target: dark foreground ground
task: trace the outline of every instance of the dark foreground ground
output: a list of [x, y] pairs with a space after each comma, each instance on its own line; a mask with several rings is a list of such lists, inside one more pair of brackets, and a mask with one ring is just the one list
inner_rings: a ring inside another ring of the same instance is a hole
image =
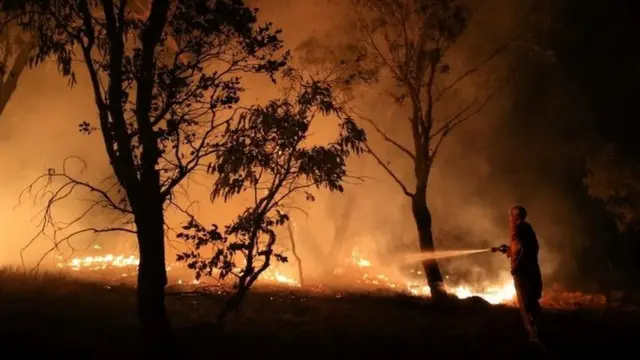
[[[168, 303], [182, 353], [181, 358], [281, 359], [285, 358], [359, 359], [363, 358], [386, 359], [441, 358], [456, 359], [518, 359], [539, 358], [527, 343], [517, 310], [507, 306], [490, 306], [478, 301], [464, 301], [444, 307], [434, 305], [428, 301], [404, 296], [329, 293], [325, 292], [303, 293], [265, 290], [251, 294], [240, 314], [230, 317], [226, 330], [220, 331], [207, 324], [222, 302], [221, 298], [211, 300], [182, 296], [170, 296]], [[45, 357], [49, 359], [141, 358], [134, 309], [134, 294], [131, 288], [91, 284], [63, 278], [47, 277], [35, 280], [11, 273], [0, 273], [0, 349], [5, 359]], [[547, 310], [546, 319], [551, 335], [549, 346], [560, 359], [580, 356], [599, 356], [635, 358], [639, 355], [640, 315], [637, 311], [602, 309]]]

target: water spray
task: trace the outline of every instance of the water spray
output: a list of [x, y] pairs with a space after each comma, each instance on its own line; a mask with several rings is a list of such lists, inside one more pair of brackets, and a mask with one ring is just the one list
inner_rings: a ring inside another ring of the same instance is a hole
[[443, 251], [423, 252], [415, 254], [407, 255], [403, 258], [405, 262], [412, 262], [430, 260], [463, 256], [492, 251], [494, 248], [489, 248], [485, 249], [465, 250], [447, 250]]

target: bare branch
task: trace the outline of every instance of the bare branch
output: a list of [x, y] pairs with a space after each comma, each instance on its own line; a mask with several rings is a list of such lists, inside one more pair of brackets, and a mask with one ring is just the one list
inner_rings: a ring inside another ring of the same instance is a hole
[[[49, 249], [45, 251], [33, 267], [29, 272], [37, 272], [43, 261], [52, 253], [58, 249], [61, 244], [66, 243], [71, 249], [75, 251], [75, 248], [69, 243], [73, 238], [86, 233], [90, 233], [96, 235], [88, 246], [94, 243], [98, 235], [107, 233], [122, 232], [132, 234], [138, 234], [135, 230], [119, 227], [115, 227], [113, 228], [85, 228], [59, 238], [57, 239], [58, 229], [54, 229], [53, 237], [47, 237], [52, 240], [53, 244]], [[22, 265], [26, 270], [26, 264], [24, 258], [24, 253], [35, 241], [40, 236], [44, 236], [44, 233], [40, 233], [34, 237], [20, 250]]]
[[360, 118], [368, 123], [373, 126], [377, 133], [387, 142], [393, 145], [415, 162], [415, 155], [407, 148], [395, 140], [391, 138], [371, 119], [367, 117], [361, 115]]
[[498, 56], [513, 44], [521, 35], [520, 32], [503, 44], [495, 49], [492, 53], [475, 66], [469, 69], [450, 83], [449, 85], [444, 86], [436, 96], [434, 102], [439, 101], [444, 95], [455, 87], [460, 83], [472, 75], [476, 73], [485, 65], [490, 62]]
[[175, 187], [183, 181], [187, 176], [191, 174], [205, 161], [218, 150], [211, 144], [217, 130], [226, 126], [235, 118], [235, 115], [239, 109], [235, 109], [229, 117], [224, 121], [216, 123], [215, 113], [211, 117], [210, 122], [208, 127], [200, 138], [199, 143], [195, 146], [191, 146], [190, 157], [185, 164], [181, 159], [182, 157], [180, 152], [181, 144], [179, 137], [175, 140], [175, 150], [174, 157], [178, 160], [177, 173], [171, 178], [167, 179], [166, 183], [162, 189], [161, 196], [168, 197]]
[[439, 137], [430, 154], [431, 158], [435, 158], [444, 138], [448, 136], [453, 129], [480, 113], [493, 97], [497, 94], [498, 90], [496, 89], [486, 96], [482, 103], [474, 108], [474, 106], [477, 102], [477, 97], [469, 104], [447, 120], [446, 120], [444, 124], [429, 137], [432, 139]]
[[[75, 157], [69, 157], [63, 162], [62, 171], [57, 173], [54, 169], [49, 169], [48, 173], [38, 177], [20, 193], [19, 203], [24, 195], [30, 195], [45, 201], [38, 225], [38, 231], [25, 245], [21, 250], [21, 259], [26, 270], [23, 253], [30, 248], [38, 238], [44, 238], [52, 242], [52, 246], [40, 257], [32, 271], [36, 271], [44, 259], [54, 251], [58, 250], [61, 244], [65, 244], [75, 252], [75, 248], [70, 241], [81, 235], [92, 234], [96, 236], [92, 242], [96, 240], [98, 235], [107, 233], [120, 232], [135, 234], [135, 230], [131, 228], [131, 210], [120, 204], [107, 192], [115, 187], [109, 187], [107, 191], [80, 180], [69, 174], [69, 160], [78, 160], [82, 163], [81, 173], [86, 165], [82, 159]], [[78, 195], [79, 190], [83, 190], [91, 194], [98, 194], [97, 198], [86, 199], [91, 202], [85, 210], [67, 222], [58, 221], [54, 213], [60, 203], [66, 200], [79, 199], [70, 197], [74, 194]], [[101, 209], [106, 212], [114, 210], [124, 216], [119, 225], [109, 226], [100, 228], [88, 226], [65, 235], [64, 231], [84, 221], [94, 209]], [[44, 184], [39, 188], [35, 187], [44, 180]]]
[[374, 38], [374, 35], [368, 23], [363, 18], [362, 14], [358, 13], [360, 26], [364, 34], [369, 45], [379, 58], [393, 75], [395, 77], [398, 79], [403, 79], [402, 74], [398, 70], [396, 66], [385, 56], [382, 50], [377, 44]]
[[371, 154], [378, 163], [394, 180], [400, 187], [405, 195], [411, 197], [414, 195], [408, 191], [408, 188], [390, 168], [387, 164], [385, 164], [382, 160], [371, 148], [368, 144], [365, 144], [368, 153]]

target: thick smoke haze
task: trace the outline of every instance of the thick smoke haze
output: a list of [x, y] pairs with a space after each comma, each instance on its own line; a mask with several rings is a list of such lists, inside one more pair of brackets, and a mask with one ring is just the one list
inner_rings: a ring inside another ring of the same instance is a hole
[[[559, 262], [571, 258], [568, 239], [579, 239], [581, 224], [562, 187], [548, 181], [545, 172], [569, 161], [577, 161], [579, 151], [566, 150], [578, 144], [566, 144], [559, 148], [552, 132], [526, 133], [538, 117], [564, 116], [558, 109], [579, 109], [579, 104], [560, 103], [570, 89], [559, 88], [562, 79], [554, 78], [537, 89], [546, 96], [529, 95], [536, 71], [511, 74], [513, 63], [523, 56], [516, 49], [488, 64], [460, 93], [460, 97], [466, 99], [489, 82], [509, 74], [509, 80], [482, 113], [455, 131], [445, 142], [436, 162], [429, 186], [428, 198], [433, 215], [437, 246], [442, 249], [466, 249], [485, 248], [507, 242], [507, 211], [513, 203], [526, 205], [541, 242], [541, 259], [545, 278], [555, 280]], [[3, 225], [0, 229], [0, 264], [19, 264], [20, 250], [37, 231], [37, 214], [43, 205], [26, 196], [17, 208], [19, 193], [32, 181], [50, 168], [59, 168], [66, 157], [80, 155], [89, 165], [84, 179], [95, 181], [109, 175], [110, 171], [99, 135], [82, 136], [76, 128], [81, 121], [96, 119], [92, 94], [81, 63], [77, 65], [78, 83], [71, 90], [52, 64], [24, 72], [17, 90], [0, 121], [0, 149], [4, 167], [0, 182], [0, 214]], [[334, 231], [349, 201], [354, 206], [341, 256], [347, 256], [354, 247], [383, 263], [386, 255], [394, 252], [418, 250], [417, 237], [408, 199], [390, 177], [368, 155], [351, 161], [351, 172], [364, 180], [351, 180], [343, 194], [316, 193], [316, 202], [308, 204], [302, 199], [296, 199], [305, 212], [292, 212], [296, 236], [305, 265], [311, 273], [322, 268], [318, 261], [318, 252], [327, 253], [334, 238]], [[524, 0], [486, 1], [479, 7], [467, 33], [460, 41], [451, 64], [454, 72], [461, 72], [479, 62], [505, 41], [522, 22], [522, 9], [528, 2]], [[335, 33], [345, 9], [338, 1], [253, 0], [248, 3], [261, 9], [260, 17], [282, 28], [286, 47], [292, 49], [311, 36], [320, 37]], [[199, 201], [199, 212], [208, 222], [227, 223], [243, 209], [246, 199], [238, 198], [229, 203], [210, 204], [207, 176], [200, 176], [189, 184], [189, 198]], [[506, 260], [485, 253], [441, 262], [451, 274], [491, 279], [508, 270]], [[387, 145], [364, 123], [371, 145], [411, 185], [411, 166], [394, 150]], [[248, 90], [242, 101], [261, 102], [278, 95], [277, 90], [265, 79], [247, 78], [243, 84]], [[409, 140], [401, 110], [397, 110], [397, 121], [380, 125], [402, 140]], [[389, 114], [392, 108], [386, 100], [371, 102], [365, 99], [357, 105], [368, 113]], [[33, 261], [52, 245], [42, 237], [28, 252], [28, 260]], [[80, 212], [84, 203], [76, 201], [57, 209], [60, 217]], [[101, 243], [125, 241], [124, 236], [101, 239]], [[287, 247], [287, 233], [282, 232], [281, 243]], [[88, 244], [90, 239], [84, 238], [77, 245]], [[170, 219], [179, 220], [176, 214], [168, 214]]]

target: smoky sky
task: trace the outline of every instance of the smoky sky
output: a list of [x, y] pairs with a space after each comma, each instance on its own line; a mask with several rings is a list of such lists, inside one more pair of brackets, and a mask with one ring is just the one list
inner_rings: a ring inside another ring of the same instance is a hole
[[[506, 74], [516, 65], [517, 72], [481, 114], [456, 130], [446, 141], [437, 159], [429, 185], [428, 200], [433, 213], [437, 247], [445, 249], [480, 248], [507, 243], [507, 211], [512, 204], [522, 204], [529, 210], [530, 220], [539, 235], [544, 277], [553, 281], [566, 279], [568, 273], [579, 271], [574, 259], [588, 228], [580, 207], [584, 191], [580, 182], [585, 157], [595, 146], [588, 100], [558, 61], [543, 61], [517, 47], [486, 67], [487, 74]], [[86, 137], [77, 132], [77, 123], [95, 118], [95, 110], [86, 81], [79, 69], [79, 84], [70, 90], [51, 64], [24, 73], [0, 124], [0, 145], [5, 169], [2, 178], [2, 220], [7, 224], [0, 229], [0, 262], [11, 263], [18, 259], [19, 250], [37, 228], [34, 219], [38, 207], [24, 204], [14, 210], [20, 190], [49, 167], [58, 167], [66, 156], [81, 154], [90, 165], [88, 176], [95, 179], [108, 175], [110, 171], [98, 137]], [[316, 203], [304, 204], [305, 213], [293, 216], [303, 257], [313, 259], [319, 250], [327, 252], [347, 202], [354, 202], [354, 212], [349, 222], [346, 248], [360, 246], [381, 258], [392, 251], [412, 251], [417, 249], [417, 239], [408, 201], [397, 186], [369, 156], [350, 160], [351, 171], [365, 179], [348, 184], [344, 194], [318, 194]], [[247, 3], [261, 9], [260, 18], [282, 28], [285, 46], [292, 49], [310, 36], [323, 36], [340, 26], [345, 7], [334, 1], [252, 0]], [[507, 0], [501, 3], [484, 1], [456, 50], [462, 60], [455, 65], [471, 66], [484, 57], [517, 26], [527, 0]], [[506, 261], [485, 254], [442, 262], [450, 274], [461, 274], [475, 268], [484, 277], [494, 277], [507, 270]], [[209, 217], [219, 224], [231, 220], [242, 206], [208, 203], [207, 185], [193, 190], [193, 197], [200, 198]], [[383, 154], [405, 178], [410, 179], [411, 167], [371, 132], [370, 143]], [[263, 88], [269, 82], [248, 80], [245, 101], [277, 95], [276, 90]], [[388, 113], [388, 102], [380, 101], [360, 105], [382, 113]], [[481, 78], [467, 88], [470, 92], [483, 85]], [[49, 246], [45, 242], [33, 252], [41, 251]], [[396, 135], [406, 138], [407, 132], [398, 131]], [[70, 211], [81, 205], [69, 204]]]

